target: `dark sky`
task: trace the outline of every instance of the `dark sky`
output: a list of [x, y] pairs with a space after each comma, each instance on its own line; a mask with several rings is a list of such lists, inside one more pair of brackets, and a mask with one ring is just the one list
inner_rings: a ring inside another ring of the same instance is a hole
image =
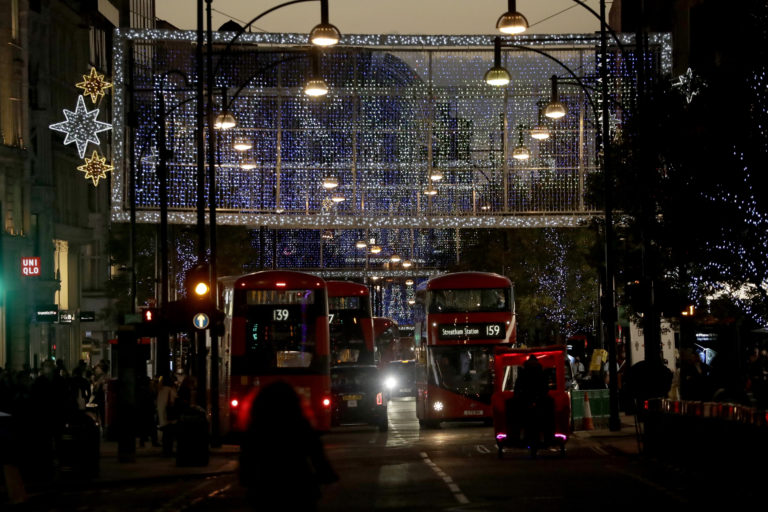
[[[330, 21], [344, 34], [496, 34], [495, 22], [507, 8], [507, 0], [330, 0], [329, 7]], [[599, 30], [599, 20], [572, 0], [517, 0], [517, 9], [528, 19], [531, 33], [590, 33]], [[319, 22], [320, 14], [319, 2], [307, 2], [285, 7], [265, 16], [255, 24], [254, 29], [269, 32], [307, 32]], [[216, 0], [212, 2], [213, 14], [213, 27], [217, 28], [232, 18], [243, 25], [267, 9], [280, 4], [280, 0]], [[197, 0], [157, 0], [156, 15], [181, 29], [195, 29], [197, 25], [196, 12]], [[599, 0], [587, 0], [587, 4], [595, 10], [599, 10]]]

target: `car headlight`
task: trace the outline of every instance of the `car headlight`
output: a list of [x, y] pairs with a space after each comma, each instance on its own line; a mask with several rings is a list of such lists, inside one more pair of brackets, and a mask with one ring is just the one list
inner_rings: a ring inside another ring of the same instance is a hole
[[443, 409], [443, 404], [441, 401], [437, 401], [433, 403], [433, 409], [438, 412], [442, 411]]
[[384, 384], [387, 389], [391, 390], [395, 388], [397, 384], [397, 379], [391, 376], [385, 379]]

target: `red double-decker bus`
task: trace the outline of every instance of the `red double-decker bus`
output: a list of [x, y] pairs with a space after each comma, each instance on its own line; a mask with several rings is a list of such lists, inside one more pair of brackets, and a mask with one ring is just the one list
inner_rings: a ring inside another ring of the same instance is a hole
[[494, 273], [472, 272], [458, 272], [431, 278], [426, 284], [423, 295], [419, 294], [425, 309], [425, 341], [417, 349], [417, 390], [416, 409], [421, 427], [437, 427], [441, 421], [470, 420], [492, 421], [491, 396], [493, 392], [493, 352], [495, 345], [515, 343], [516, 329], [513, 285], [508, 278]]
[[332, 364], [377, 364], [378, 356], [374, 342], [374, 332], [371, 303], [370, 291], [368, 287], [359, 283], [343, 281], [327, 281], [329, 319], [330, 317], [330, 351]]
[[222, 390], [228, 405], [222, 409], [222, 432], [228, 433], [234, 439], [247, 428], [252, 403], [261, 388], [275, 381], [281, 380], [290, 383], [301, 397], [305, 414], [316, 429], [324, 431], [330, 429], [331, 420], [328, 299], [326, 282], [322, 278], [301, 272], [276, 270], [258, 272], [239, 277], [221, 280], [225, 313], [225, 335], [223, 341]]

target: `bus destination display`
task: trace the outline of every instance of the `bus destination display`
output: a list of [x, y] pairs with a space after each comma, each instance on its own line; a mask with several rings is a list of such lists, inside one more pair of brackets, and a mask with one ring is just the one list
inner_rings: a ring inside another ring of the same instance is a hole
[[455, 325], [457, 324], [446, 324], [438, 326], [438, 338], [444, 340], [477, 339], [503, 339], [506, 335], [506, 330], [503, 323], [474, 323]]

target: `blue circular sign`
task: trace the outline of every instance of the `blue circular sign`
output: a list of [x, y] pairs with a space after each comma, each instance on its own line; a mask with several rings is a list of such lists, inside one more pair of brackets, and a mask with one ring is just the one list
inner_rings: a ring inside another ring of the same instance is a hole
[[196, 328], [201, 330], [207, 328], [209, 324], [209, 316], [202, 312], [197, 314], [193, 318], [193, 322]]

